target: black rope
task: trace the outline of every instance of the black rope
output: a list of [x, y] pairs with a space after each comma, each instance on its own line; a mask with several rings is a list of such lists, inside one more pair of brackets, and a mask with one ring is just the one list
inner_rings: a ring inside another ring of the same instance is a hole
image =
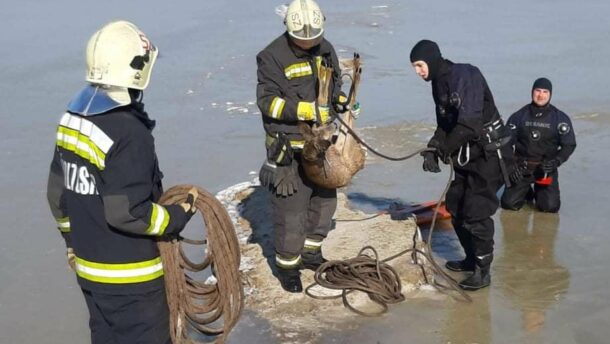
[[424, 152], [429, 151], [435, 151], [435, 149], [427, 147], [418, 150], [405, 156], [399, 157], [393, 157], [380, 152], [373, 147], [368, 144], [338, 115], [333, 115], [334, 119], [338, 120], [356, 140], [370, 151], [376, 155], [388, 160], [393, 161], [401, 161], [406, 160]]

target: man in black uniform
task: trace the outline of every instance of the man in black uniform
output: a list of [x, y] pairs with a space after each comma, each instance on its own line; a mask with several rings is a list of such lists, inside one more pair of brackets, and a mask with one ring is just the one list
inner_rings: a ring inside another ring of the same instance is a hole
[[163, 268], [155, 238], [179, 233], [194, 213], [195, 192], [186, 203], [180, 205], [160, 206], [157, 202], [162, 192], [162, 174], [159, 169], [151, 132], [155, 124], [143, 109], [142, 92], [147, 86], [158, 51], [136, 26], [126, 21], [116, 21], [105, 25], [92, 36], [87, 46], [88, 84], [70, 103], [57, 128], [54, 155], [50, 168], [47, 196], [51, 210], [67, 246], [69, 264], [75, 271], [90, 313], [91, 343], [129, 344], [134, 343], [171, 343], [169, 328], [169, 314], [164, 285]]
[[474, 290], [488, 286], [490, 282], [490, 265], [493, 259], [493, 244], [494, 224], [491, 217], [495, 212], [499, 203], [496, 193], [503, 183], [503, 175], [507, 175], [503, 158], [511, 157], [509, 130], [505, 127], [494, 103], [492, 94], [483, 76], [477, 67], [467, 64], [456, 64], [443, 58], [436, 43], [428, 40], [421, 40], [413, 48], [409, 57], [417, 74], [426, 81], [432, 81], [432, 94], [436, 107], [437, 129], [427, 145], [436, 151], [423, 153], [424, 160], [423, 171], [440, 172], [438, 161], [439, 157], [445, 163], [452, 162], [455, 168], [455, 177], [447, 193], [446, 200], [447, 207], [452, 216], [452, 222], [466, 256], [463, 260], [446, 262], [446, 268], [455, 271], [474, 271], [471, 275], [459, 284], [463, 289]]
[[[323, 36], [324, 17], [318, 5], [312, 0], [295, 0], [289, 5], [285, 19], [286, 31], [257, 55], [257, 104], [261, 111], [266, 137], [267, 156], [259, 174], [262, 185], [269, 188], [271, 192], [275, 238], [276, 262], [279, 281], [285, 290], [291, 292], [302, 292], [299, 268], [315, 269], [325, 261], [321, 252], [322, 242], [331, 228], [332, 217], [336, 209], [336, 189], [327, 189], [317, 186], [307, 179], [300, 165], [301, 153], [304, 142], [298, 128], [299, 122], [311, 125], [328, 123], [329, 113], [336, 109], [328, 104], [318, 104], [318, 73], [321, 66], [334, 68], [330, 89], [331, 99], [338, 99], [341, 94], [340, 68], [334, 48]], [[331, 102], [339, 107], [344, 106]]]
[[[512, 187], [506, 188], [501, 199], [501, 204], [504, 209], [517, 210], [523, 206], [528, 196], [534, 199], [537, 209], [544, 212], [558, 212], [560, 208], [560, 193], [558, 179], [558, 167], [566, 162], [575, 149], [576, 145], [575, 136], [570, 118], [563, 112], [550, 103], [552, 95], [552, 85], [550, 80], [546, 78], [538, 78], [532, 86], [532, 102], [509, 117], [508, 124], [512, 131], [515, 143], [515, 156], [518, 168], [511, 175]], [[535, 184], [532, 190], [531, 184]]]

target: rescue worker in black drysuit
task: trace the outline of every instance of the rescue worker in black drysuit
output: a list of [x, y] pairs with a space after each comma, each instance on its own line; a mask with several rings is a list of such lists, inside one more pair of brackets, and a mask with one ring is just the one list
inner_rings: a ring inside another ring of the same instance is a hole
[[567, 161], [576, 148], [575, 136], [570, 118], [563, 112], [550, 103], [552, 95], [552, 85], [550, 80], [546, 78], [538, 78], [532, 86], [532, 102], [519, 110], [509, 118], [508, 125], [513, 133], [517, 168], [511, 175], [512, 186], [505, 189], [501, 199], [501, 204], [504, 209], [519, 210], [528, 199], [534, 199], [537, 210], [545, 212], [558, 212], [560, 208], [560, 193], [558, 179], [558, 167]]
[[436, 150], [422, 153], [424, 158], [423, 169], [430, 172], [440, 172], [438, 160], [448, 163], [452, 162], [455, 169], [455, 176], [446, 196], [446, 205], [452, 216], [452, 223], [466, 256], [463, 260], [446, 262], [446, 268], [455, 271], [473, 271], [472, 275], [459, 283], [460, 287], [467, 290], [475, 290], [490, 285], [490, 265], [493, 259], [493, 246], [494, 224], [491, 217], [497, 209], [499, 203], [496, 193], [503, 184], [503, 174], [507, 175], [504, 164], [504, 157], [512, 159], [510, 143], [510, 132], [503, 124], [486, 81], [478, 68], [469, 64], [457, 64], [443, 58], [436, 43], [428, 40], [421, 40], [413, 48], [409, 56], [416, 73], [426, 81], [432, 81], [432, 93], [436, 108], [437, 127], [427, 146]]
[[[317, 4], [310, 0], [295, 0], [288, 7], [285, 22], [287, 30], [257, 55], [257, 103], [261, 113], [266, 136], [267, 156], [259, 174], [261, 184], [272, 192], [272, 206], [275, 240], [277, 275], [283, 289], [290, 292], [302, 292], [302, 285], [299, 269], [303, 267], [314, 270], [325, 261], [321, 251], [322, 242], [331, 228], [332, 218], [337, 206], [336, 189], [326, 189], [313, 184], [305, 175], [300, 163], [303, 138], [298, 128], [299, 122], [311, 125], [328, 123], [332, 111], [345, 111], [345, 103], [338, 100], [345, 97], [340, 90], [341, 84], [339, 63], [333, 46], [323, 38], [323, 28], [324, 18]], [[330, 88], [334, 106], [329, 108], [318, 104], [318, 68], [323, 65], [334, 69]]]
[[54, 155], [50, 168], [47, 195], [51, 211], [66, 244], [68, 263], [75, 272], [90, 314], [91, 343], [95, 344], [170, 343], [169, 314], [163, 276], [163, 267], [155, 239], [178, 235], [194, 213], [195, 191], [184, 204], [164, 206], [157, 203], [162, 191], [161, 180], [163, 176], [159, 169], [152, 133], [155, 123], [144, 110], [141, 93], [148, 85], [152, 68], [158, 53], [157, 49], [134, 24], [124, 21], [116, 21], [105, 25], [92, 36], [87, 47], [88, 85], [72, 99], [57, 128]]

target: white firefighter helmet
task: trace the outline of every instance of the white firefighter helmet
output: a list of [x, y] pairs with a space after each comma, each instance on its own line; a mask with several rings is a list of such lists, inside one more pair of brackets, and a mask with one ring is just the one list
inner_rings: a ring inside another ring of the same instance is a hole
[[86, 52], [87, 71], [86, 80], [90, 83], [74, 97], [68, 106], [69, 111], [83, 115], [96, 115], [117, 107], [128, 105], [132, 102], [128, 89], [144, 90], [148, 86], [153, 66], [158, 54], [158, 50], [149, 40], [144, 33], [133, 24], [126, 21], [115, 21], [105, 25], [91, 36], [88, 42]]
[[324, 29], [324, 23], [325, 19], [321, 10], [316, 2], [312, 0], [294, 0], [287, 8], [286, 16], [284, 22], [290, 36], [296, 39], [305, 41], [317, 39], [323, 35]]
[[86, 80], [90, 83], [143, 90], [148, 86], [152, 69], [158, 53], [157, 49], [149, 40], [144, 33], [133, 24], [126, 21], [115, 21], [106, 25], [93, 34], [88, 43], [86, 52], [87, 68]]

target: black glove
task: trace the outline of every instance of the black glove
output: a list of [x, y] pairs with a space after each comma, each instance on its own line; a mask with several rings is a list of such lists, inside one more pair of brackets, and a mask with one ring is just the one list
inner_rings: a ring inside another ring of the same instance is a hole
[[512, 168], [512, 170], [509, 176], [510, 181], [514, 184], [517, 184], [522, 181], [524, 177], [524, 173], [526, 169], [526, 165], [525, 167], [524, 164], [515, 163]]
[[438, 158], [435, 152], [430, 151], [426, 151], [421, 153], [424, 159], [423, 166], [423, 170], [427, 172], [431, 172], [436, 173], [441, 172], [438, 162]]
[[274, 184], [276, 171], [277, 167], [274, 163], [270, 163], [266, 158], [265, 161], [261, 167], [259, 174], [259, 180], [262, 186], [270, 189], [271, 190]]
[[559, 159], [555, 158], [555, 159], [546, 160], [541, 163], [541, 167], [544, 173], [551, 173], [553, 172], [560, 166], [561, 162]]
[[276, 195], [279, 195], [287, 197], [297, 192], [299, 179], [298, 172], [298, 166], [295, 164], [288, 166], [277, 166], [275, 175], [275, 179], [273, 185], [274, 186]]
[[344, 92], [340, 90], [336, 98], [332, 100], [332, 104], [334, 108], [337, 113], [342, 113], [346, 112], [350, 109], [349, 107], [349, 103], [348, 98]]
[[446, 147], [433, 137], [429, 142], [427, 146], [429, 147], [427, 148], [432, 148], [437, 149], [435, 153], [438, 160], [439, 157], [441, 161], [446, 164], [449, 164], [451, 160], [450, 154], [447, 151]]
[[195, 203], [198, 197], [197, 189], [194, 186], [188, 193], [187, 198], [185, 202], [178, 205], [173, 205], [167, 206], [168, 211], [171, 215], [170, 220], [173, 225], [171, 231], [165, 233], [166, 236], [177, 236], [185, 227], [197, 210]]

